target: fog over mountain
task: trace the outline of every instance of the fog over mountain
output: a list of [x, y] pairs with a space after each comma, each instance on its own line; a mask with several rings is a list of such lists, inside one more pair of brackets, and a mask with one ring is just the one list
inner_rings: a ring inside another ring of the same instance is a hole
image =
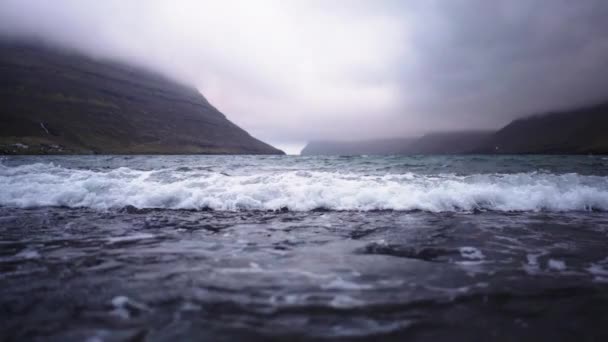
[[282, 154], [282, 152], [256, 139], [230, 121], [190, 85], [177, 83], [161, 75], [131, 65], [95, 60], [71, 50], [65, 50], [41, 44], [5, 41], [0, 41], [0, 155], [9, 154]]
[[547, 0], [365, 1], [361, 0], [313, 1], [185, 1], [4, 0], [0, 4], [0, 35], [15, 38], [38, 38], [50, 43], [73, 48], [97, 58], [109, 58], [133, 63], [159, 71], [177, 80], [193, 84], [231, 120], [255, 136], [278, 147], [298, 150], [309, 140], [339, 140], [418, 136], [435, 131], [483, 129], [497, 129], [522, 116], [552, 110], [568, 109], [608, 99], [608, 2], [601, 0]]

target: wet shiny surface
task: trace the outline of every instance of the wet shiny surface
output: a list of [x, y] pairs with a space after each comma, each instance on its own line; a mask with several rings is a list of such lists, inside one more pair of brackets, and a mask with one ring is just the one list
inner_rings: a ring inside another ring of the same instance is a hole
[[175, 171], [187, 171], [192, 170], [222, 172], [233, 175], [249, 175], [253, 174], [286, 171], [306, 171], [352, 173], [371, 175], [400, 174], [411, 172], [419, 174], [432, 174], [451, 173], [461, 175], [497, 173], [523, 173], [533, 171], [559, 174], [572, 173], [603, 176], [608, 175], [608, 156], [552, 155], [444, 155], [380, 156], [257, 156], [237, 155], [233, 156], [219, 155], [169, 155], [165, 156], [109, 155], [89, 156], [49, 155], [47, 156], [0, 156], [1, 164], [12, 167], [37, 163], [49, 163], [67, 168], [98, 171], [124, 167], [136, 170], [146, 171], [168, 169]]
[[340, 210], [359, 211], [382, 210], [446, 212], [498, 211], [502, 212], [525, 211], [573, 212], [608, 211], [608, 159], [600, 156], [378, 156], [364, 157], [214, 156], [17, 156], [0, 158], [0, 206], [24, 208], [51, 207], [89, 208], [101, 210], [126, 208], [215, 210], [222, 211], [286, 210], [306, 212], [314, 210]]
[[150, 156], [17, 156], [0, 158], [0, 341], [124, 341], [343, 340], [444, 341], [449, 340], [608, 341], [606, 325], [608, 314], [608, 158], [597, 156], [386, 156], [380, 157]]
[[498, 213], [443, 213], [387, 211], [241, 212], [162, 210], [127, 208], [103, 211], [81, 208], [5, 208], [0, 208], [0, 335], [4, 340], [109, 341], [138, 340], [276, 340], [289, 339], [372, 340], [376, 339], [425, 341], [446, 340], [605, 340], [608, 336], [605, 326], [608, 315], [608, 214], [600, 212], [559, 213], [539, 212]]

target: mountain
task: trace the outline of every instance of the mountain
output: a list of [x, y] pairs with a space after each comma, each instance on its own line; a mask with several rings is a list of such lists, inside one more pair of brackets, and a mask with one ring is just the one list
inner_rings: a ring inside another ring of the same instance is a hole
[[487, 154], [608, 154], [608, 101], [601, 104], [565, 111], [535, 115], [515, 120], [496, 132], [482, 131], [449, 132], [431, 133], [415, 139], [402, 139], [376, 140], [369, 147], [367, 142], [313, 142], [307, 145], [301, 153], [305, 155], [318, 154], [464, 154], [472, 153]]
[[402, 151], [407, 154], [462, 154], [469, 153], [476, 149], [481, 144], [492, 135], [493, 131], [455, 131], [451, 132], [439, 132], [427, 134], [415, 140]]
[[514, 121], [492, 135], [484, 144], [477, 148], [476, 152], [487, 153], [518, 154], [608, 154], [608, 103], [573, 110], [532, 116]]
[[387, 155], [412, 154], [451, 154], [466, 153], [470, 152], [479, 146], [479, 144], [490, 136], [493, 132], [481, 131], [458, 131], [454, 132], [440, 132], [427, 134], [421, 137], [415, 138], [409, 138], [383, 139], [364, 141], [315, 141], [311, 142], [302, 150], [301, 155], [360, 155], [364, 154]]
[[0, 154], [88, 154], [92, 153], [127, 154], [282, 154], [283, 152], [250, 136], [247, 132], [231, 122], [215, 108], [193, 87], [187, 86], [151, 72], [129, 65], [93, 59], [72, 51], [63, 50], [36, 43], [1, 41], [0, 46]]
[[307, 144], [301, 152], [301, 155], [361, 155], [365, 154], [374, 155], [389, 155], [402, 153], [403, 149], [411, 143], [412, 139], [407, 138], [397, 139], [383, 139], [363, 141], [313, 141]]

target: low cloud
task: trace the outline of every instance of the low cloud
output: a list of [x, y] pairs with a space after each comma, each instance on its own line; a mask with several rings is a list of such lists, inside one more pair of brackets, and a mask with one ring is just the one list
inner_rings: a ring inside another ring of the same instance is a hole
[[117, 59], [153, 68], [174, 78], [194, 85], [232, 120], [260, 138], [275, 144], [293, 146], [311, 139], [346, 139], [414, 135], [434, 130], [498, 127], [517, 117], [536, 112], [570, 107], [608, 99], [608, 2], [600, 0], [547, 0], [361, 1], [273, 1], [170, 1], [4, 0], [0, 5], [0, 33], [7, 36], [42, 38], [52, 43], [75, 48], [96, 57]]

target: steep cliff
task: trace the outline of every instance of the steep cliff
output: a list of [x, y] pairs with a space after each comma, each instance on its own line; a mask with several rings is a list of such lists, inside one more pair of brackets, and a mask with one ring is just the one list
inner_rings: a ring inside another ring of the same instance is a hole
[[591, 153], [608, 154], [608, 103], [573, 110], [532, 116], [514, 121], [495, 133], [478, 148], [477, 152], [487, 153], [524, 154], [584, 154]]
[[167, 78], [139, 68], [119, 63], [96, 60], [71, 51], [60, 50], [39, 44], [2, 41], [0, 45], [0, 153], [9, 154], [81, 153], [140, 154], [283, 154], [278, 150], [252, 137], [248, 133], [231, 122], [205, 99], [195, 88], [182, 85]]

